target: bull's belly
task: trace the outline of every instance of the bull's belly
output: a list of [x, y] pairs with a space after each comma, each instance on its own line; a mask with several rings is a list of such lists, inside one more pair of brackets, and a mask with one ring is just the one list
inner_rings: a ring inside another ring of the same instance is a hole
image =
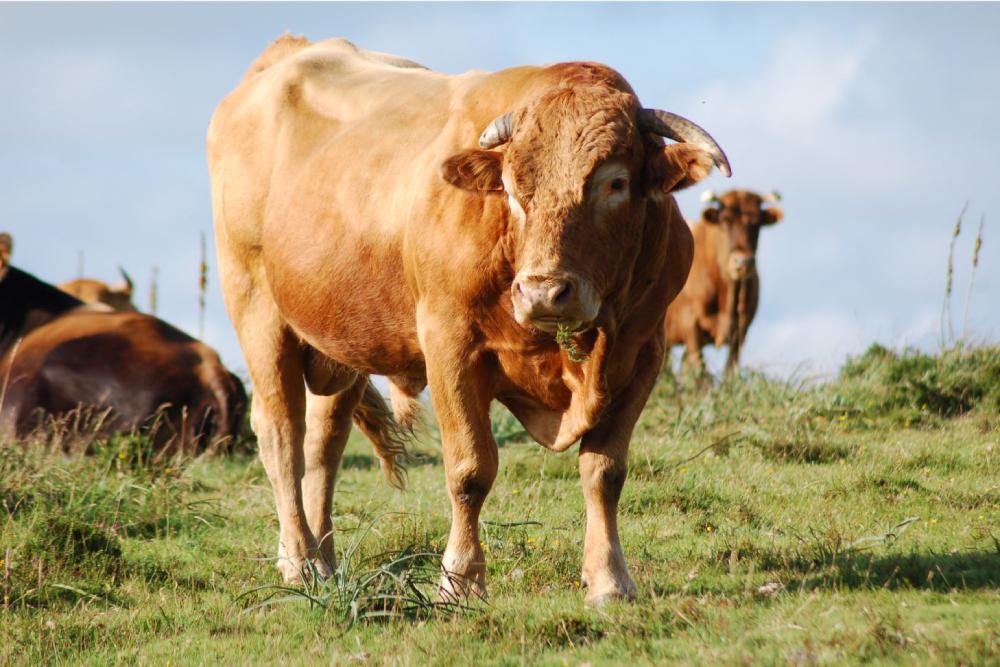
[[301, 290], [287, 285], [278, 286], [273, 290], [281, 313], [286, 322], [304, 342], [325, 356], [342, 365], [370, 374], [393, 375], [410, 375], [423, 369], [423, 360], [418, 341], [412, 307], [402, 298], [391, 298], [375, 286], [316, 284]]

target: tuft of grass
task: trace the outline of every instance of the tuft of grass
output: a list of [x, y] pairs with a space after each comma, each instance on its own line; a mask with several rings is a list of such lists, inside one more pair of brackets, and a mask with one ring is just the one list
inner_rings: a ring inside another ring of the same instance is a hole
[[[957, 218], [950, 237], [948, 257], [945, 280], [945, 291], [941, 319], [941, 340], [943, 346], [954, 339], [951, 311], [951, 302], [953, 287], [953, 272], [955, 244], [961, 232], [962, 220], [970, 204], [967, 200]], [[947, 326], [947, 339], [944, 335]]]
[[71, 570], [89, 570], [99, 573], [113, 576], [120, 573], [123, 565], [123, 555], [121, 542], [113, 527], [99, 523], [93, 524], [73, 515], [42, 515], [24, 538], [23, 549], [25, 554], [33, 554], [37, 560], [51, 567]]
[[750, 443], [760, 451], [765, 458], [772, 461], [817, 464], [827, 464], [842, 460], [850, 454], [850, 450], [846, 447], [819, 440], [813, 436], [800, 439], [786, 439], [781, 437], [771, 438], [749, 438]]
[[969, 412], [978, 406], [993, 412], [1000, 410], [1000, 347], [969, 347], [958, 345], [935, 356], [908, 349], [899, 354], [875, 343], [864, 354], [849, 359], [842, 369], [839, 380], [829, 387], [832, 412], [872, 418], [889, 416], [905, 425], [925, 423], [935, 418], [955, 417]]
[[266, 586], [255, 588], [240, 596], [237, 600], [261, 599], [247, 606], [246, 611], [254, 611], [276, 604], [294, 602], [302, 602], [321, 609], [338, 624], [348, 628], [360, 623], [399, 621], [417, 621], [449, 617], [481, 611], [483, 607], [446, 594], [439, 594], [439, 583], [442, 577], [441, 554], [425, 545], [412, 544], [368, 556], [360, 556], [359, 549], [376, 524], [377, 518], [366, 527], [358, 526], [335, 570], [329, 577], [321, 577], [314, 567], [310, 568], [302, 587], [284, 586]]

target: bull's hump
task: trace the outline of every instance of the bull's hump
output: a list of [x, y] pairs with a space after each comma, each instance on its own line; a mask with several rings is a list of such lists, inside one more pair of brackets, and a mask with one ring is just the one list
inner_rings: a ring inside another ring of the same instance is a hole
[[416, 75], [439, 74], [414, 61], [394, 55], [363, 49], [342, 38], [323, 41], [302, 50], [286, 61], [288, 65], [324, 76], [335, 76], [339, 74], [370, 72], [375, 73], [379, 72]]
[[302, 50], [274, 69], [272, 75], [260, 80], [281, 110], [296, 113], [303, 111], [310, 115], [338, 122], [362, 121], [368, 123], [379, 121], [387, 125], [397, 121], [411, 121], [411, 115], [446, 110], [450, 96], [450, 77], [403, 58], [358, 48], [346, 40], [328, 40]]
[[327, 46], [330, 50], [349, 54], [359, 59], [372, 64], [404, 69], [417, 69], [431, 71], [426, 66], [408, 59], [390, 54], [360, 48], [344, 38], [335, 38], [321, 42], [317, 46]]

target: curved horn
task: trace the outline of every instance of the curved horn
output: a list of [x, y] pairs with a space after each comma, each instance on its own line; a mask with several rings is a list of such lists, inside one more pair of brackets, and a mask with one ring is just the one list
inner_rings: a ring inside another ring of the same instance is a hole
[[118, 266], [119, 270], [121, 274], [125, 281], [126, 286], [129, 292], [132, 292], [134, 288], [134, 284], [132, 279], [122, 266]]
[[712, 137], [705, 130], [694, 123], [678, 115], [658, 109], [640, 109], [638, 116], [638, 122], [640, 129], [666, 137], [678, 142], [683, 142], [695, 144], [709, 153], [719, 170], [727, 177], [731, 176], [732, 171], [725, 153]]
[[513, 132], [513, 112], [508, 112], [493, 120], [489, 126], [484, 130], [479, 139], [479, 146], [484, 149], [491, 149], [510, 140]]
[[780, 202], [782, 198], [780, 194], [776, 190], [772, 190], [771, 192], [762, 197], [762, 202], [773, 203]]
[[718, 197], [714, 191], [709, 189], [703, 192], [700, 197], [701, 201], [707, 203], [715, 203], [719, 201]]

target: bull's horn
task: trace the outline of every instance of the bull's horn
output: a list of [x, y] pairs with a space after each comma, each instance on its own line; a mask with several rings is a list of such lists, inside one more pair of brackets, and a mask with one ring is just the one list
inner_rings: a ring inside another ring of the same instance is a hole
[[640, 109], [638, 116], [638, 122], [640, 129], [666, 137], [678, 142], [691, 143], [700, 147], [710, 154], [715, 164], [726, 177], [731, 176], [731, 168], [724, 152], [712, 137], [705, 130], [694, 123], [678, 115], [658, 109]]
[[509, 141], [513, 132], [513, 112], [508, 112], [493, 120], [488, 127], [484, 130], [479, 139], [479, 144], [482, 149], [491, 149]]
[[761, 198], [763, 202], [773, 203], [780, 202], [782, 198], [780, 194], [776, 190], [772, 190], [772, 191]]
[[130, 276], [123, 267], [119, 266], [119, 270], [122, 276], [125, 281], [125, 284], [129, 292], [133, 291], [134, 285], [133, 281]]
[[707, 203], [714, 203], [719, 201], [716, 194], [713, 190], [709, 189], [703, 192], [700, 197], [701, 201]]

